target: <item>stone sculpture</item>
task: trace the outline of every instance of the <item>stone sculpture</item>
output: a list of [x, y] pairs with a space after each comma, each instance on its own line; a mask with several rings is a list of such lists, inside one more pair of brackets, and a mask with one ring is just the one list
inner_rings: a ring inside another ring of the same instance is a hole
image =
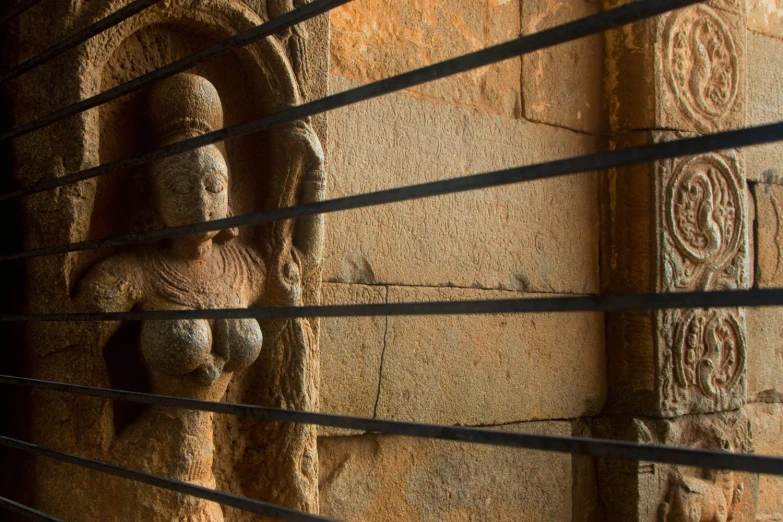
[[[319, 260], [322, 238], [320, 220], [313, 218], [297, 223], [305, 228], [293, 231], [290, 223], [280, 226], [275, 242], [242, 244], [234, 230], [189, 235], [106, 258], [90, 270], [82, 280], [76, 298], [80, 310], [98, 312], [141, 310], [191, 310], [256, 306], [270, 300], [293, 305], [301, 301], [300, 272]], [[213, 320], [190, 319], [173, 321], [147, 321], [141, 327], [138, 346], [152, 393], [220, 401], [235, 371], [246, 369], [256, 360], [262, 348], [262, 331], [256, 319]], [[118, 464], [214, 489], [212, 413], [150, 406], [119, 432], [110, 452]], [[170, 227], [229, 217], [230, 170], [219, 147], [212, 145], [155, 162], [148, 171], [154, 204], [162, 226]], [[206, 78], [191, 74], [181, 74], [157, 84], [149, 94], [150, 129], [156, 135], [155, 146], [163, 146], [223, 127], [222, 103], [214, 86]], [[113, 497], [123, 520], [188, 520], [223, 521], [219, 505], [172, 493], [152, 495], [148, 486], [136, 484]], [[311, 201], [323, 196], [322, 155], [317, 137], [306, 123], [300, 122], [281, 131], [290, 135], [290, 159], [305, 158], [302, 200]], [[95, 329], [82, 332], [94, 337], [85, 344], [102, 351], [120, 323], [102, 323]], [[291, 333], [301, 337], [288, 345], [288, 350], [314, 345], [311, 332], [298, 322]], [[301, 168], [293, 168], [285, 182], [294, 186]], [[303, 474], [312, 479], [315, 471], [306, 469]], [[272, 274], [267, 279], [267, 263]]]
[[[310, 411], [318, 409], [318, 321], [305, 318], [286, 320], [203, 321], [37, 324], [28, 329], [30, 375], [70, 383]], [[34, 259], [27, 264], [29, 312], [187, 309], [312, 304], [318, 303], [324, 218], [311, 217], [145, 244]], [[131, 171], [105, 176], [25, 199], [26, 247], [121, 235], [316, 201], [325, 198], [324, 157], [320, 142], [325, 135], [326, 118], [315, 117], [160, 160]], [[14, 142], [18, 176], [27, 182], [139, 155], [168, 144], [264, 116], [326, 93], [327, 20], [319, 17], [294, 30], [264, 38], [180, 74]], [[316, 430], [311, 426], [260, 421], [37, 391], [31, 398], [30, 439], [44, 446], [310, 512], [318, 512]], [[30, 119], [29, 107], [43, 113], [109, 89], [253, 27], [298, 5], [296, 0], [245, 3], [222, 0], [176, 0], [158, 4], [117, 25], [31, 75], [15, 94], [16, 119]], [[259, 516], [41, 458], [26, 466], [31, 505], [66, 520], [147, 520], [258, 521]], [[89, 25], [123, 6], [111, 1], [87, 8], [75, 2], [66, 15], [29, 19], [24, 40], [45, 45], [77, 26]]]

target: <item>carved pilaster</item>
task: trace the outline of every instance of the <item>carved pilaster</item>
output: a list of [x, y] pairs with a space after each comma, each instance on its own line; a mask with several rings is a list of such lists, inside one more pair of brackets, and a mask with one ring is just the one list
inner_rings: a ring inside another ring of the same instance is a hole
[[[710, 470], [646, 462], [598, 460], [598, 469], [601, 479], [601, 498], [607, 520], [621, 520], [627, 522], [684, 522], [704, 520], [754, 521], [755, 505], [758, 494], [758, 475]], [[753, 438], [749, 421], [743, 410], [732, 412], [685, 416], [675, 419], [614, 418], [597, 420], [594, 424], [594, 436], [618, 439], [639, 443], [690, 447], [737, 452], [752, 452]]]
[[[602, 267], [605, 292], [667, 292], [747, 288], [752, 280], [748, 238], [748, 206], [742, 153], [734, 150], [710, 153], [612, 170], [605, 175], [605, 231]], [[665, 141], [744, 126], [746, 109], [745, 12], [744, 0], [715, 0], [610, 32], [607, 36], [609, 107], [615, 147], [620, 148]], [[608, 326], [608, 343], [610, 355], [609, 410], [663, 417], [740, 408], [745, 401], [745, 320], [742, 310], [680, 310], [610, 314]]]
[[[604, 174], [602, 285], [606, 293], [709, 291], [750, 287], [753, 279], [749, 205], [743, 154], [738, 150], [723, 150], [612, 170]], [[594, 432], [598, 436], [655, 444], [752, 452], [752, 435], [743, 407], [746, 401], [747, 331], [744, 310], [736, 309], [690, 309], [615, 313], [607, 315], [608, 385], [607, 413], [624, 414], [597, 420]], [[607, 91], [614, 148], [626, 148], [744, 127], [747, 104], [745, 0], [713, 0], [607, 33]], [[602, 461], [599, 466], [600, 491], [608, 519], [651, 522], [710, 520], [754, 521], [758, 483], [755, 476], [639, 462]]]
[[[747, 288], [751, 281], [748, 230], [748, 206], [743, 164], [740, 153], [732, 150], [686, 157], [611, 171], [606, 175], [608, 227], [605, 240], [604, 267], [606, 290], [618, 292], [666, 292]], [[629, 312], [610, 315], [609, 328], [610, 372], [610, 409], [627, 413], [662, 416], [719, 411], [741, 407], [745, 399], [745, 372], [746, 344], [744, 312], [738, 309], [718, 310], [674, 310], [654, 312]], [[619, 148], [674, 139], [682, 135], [670, 132], [640, 132], [626, 135], [618, 141]]]

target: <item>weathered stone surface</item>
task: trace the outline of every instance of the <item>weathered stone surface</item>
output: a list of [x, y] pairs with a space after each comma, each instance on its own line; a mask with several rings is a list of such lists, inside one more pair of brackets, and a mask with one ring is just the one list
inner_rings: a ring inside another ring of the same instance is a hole
[[[604, 396], [605, 376], [602, 314], [592, 313], [542, 314], [408, 317], [390, 317], [377, 412], [379, 417], [437, 423], [474, 425], [554, 418], [573, 418], [597, 413], [601, 408]], [[389, 287], [389, 302], [514, 298], [516, 293], [465, 289]]]
[[[369, 0], [340, 7], [331, 14], [331, 70], [333, 74], [364, 82], [378, 80], [449, 58], [458, 56], [518, 37], [520, 26], [520, 2], [504, 0], [457, 0], [446, 5], [439, 2], [400, 2], [396, 0]], [[414, 88], [413, 92], [428, 98], [469, 106], [511, 117], [519, 116], [520, 84], [520, 60], [516, 58]]]
[[[381, 363], [385, 340], [387, 317], [326, 318], [321, 320], [320, 338], [321, 352], [321, 383], [320, 408], [321, 412], [368, 417], [373, 417], [379, 385]], [[377, 304], [386, 302], [387, 287], [360, 285], [327, 283], [322, 286], [322, 304]], [[319, 427], [319, 435], [345, 434], [342, 429]]]
[[[744, 126], [747, 102], [746, 81], [746, 37], [745, 20], [742, 14], [706, 5], [697, 5], [612, 31], [607, 34], [607, 85], [609, 100], [609, 122], [614, 132], [636, 129], [667, 129], [705, 133]], [[608, 4], [625, 3], [613, 1]]]
[[761, 307], [759, 308], [748, 308], [746, 312], [748, 327], [748, 378], [748, 386], [747, 391], [748, 401], [783, 402], [783, 309], [776, 307]]
[[[780, 95], [780, 79], [783, 75], [783, 64], [780, 59], [783, 54], [783, 41], [749, 32], [748, 41], [749, 52], [748, 93], [748, 125], [757, 125], [777, 122], [783, 120], [783, 99]], [[761, 181], [771, 178], [781, 178], [783, 161], [783, 143], [779, 143], [745, 148], [748, 180]], [[777, 0], [762, 0], [766, 2], [774, 2]]]
[[[311, 410], [318, 406], [317, 322], [304, 318], [260, 323], [254, 319], [188, 319], [165, 321], [38, 324], [27, 329], [26, 359], [31, 376], [58, 381], [202, 399]], [[319, 292], [324, 220], [316, 216], [273, 226], [212, 231], [156, 242], [32, 259], [27, 263], [26, 309], [32, 312], [121, 312], [133, 310], [190, 310], [312, 303]], [[328, 29], [323, 20], [265, 38], [141, 90], [14, 141], [14, 175], [24, 184], [139, 155], [298, 103], [325, 92]], [[27, 198], [21, 206], [25, 246], [55, 245], [210, 220], [325, 198], [324, 157], [318, 134], [309, 121], [293, 121], [269, 135], [260, 134], [162, 159], [120, 174], [88, 180]], [[200, 411], [82, 397], [53, 398], [51, 393], [36, 393], [31, 403], [28, 436], [38, 444], [206, 487], [224, 489], [306, 511], [318, 510], [316, 432], [312, 425], [251, 422]], [[101, 92], [253, 27], [294, 7], [291, 0], [254, 1], [255, 10], [241, 2], [218, 0], [174, 0], [147, 8], [56, 59], [33, 75], [19, 78], [12, 93], [15, 125]], [[68, 520], [223, 521], [225, 511], [217, 504], [171, 491], [77, 469], [64, 473], [49, 460], [27, 468], [33, 504], [43, 511]], [[55, 41], [122, 8], [126, 1], [67, 2], [22, 16], [19, 49], [34, 49], [43, 42]], [[323, 118], [312, 122], [323, 134]]]
[[783, 287], [783, 186], [773, 184], [759, 183], [753, 185], [752, 190], [755, 204], [756, 222], [756, 270], [755, 277], [756, 285], [760, 287]]
[[747, 0], [748, 18], [748, 27], [753, 31], [780, 38], [783, 38], [783, 0]]
[[[523, 116], [532, 121], [546, 123], [598, 134], [606, 129], [606, 112], [603, 101], [604, 73], [604, 41], [601, 33], [592, 36], [522, 56]], [[527, 0], [522, 3], [522, 34], [530, 34], [600, 12], [600, 5], [583, 0]]]
[[[321, 473], [322, 514], [343, 520], [369, 522], [406, 521], [448, 522], [478, 520], [489, 522], [556, 521], [571, 521], [571, 456], [516, 449], [388, 436], [367, 435], [358, 437], [328, 437], [319, 439]], [[541, 422], [502, 426], [497, 430], [566, 436], [571, 435], [570, 422]]]
[[[762, 455], [783, 456], [783, 408], [783, 404], [747, 404], [746, 409], [753, 430], [755, 453]], [[770, 522], [783, 520], [783, 478], [767, 475], [760, 475], [757, 517], [756, 520], [763, 522]]]
[[[327, 281], [497, 288], [541, 292], [590, 293], [598, 290], [598, 193], [596, 176], [590, 173], [461, 194], [382, 206], [330, 215], [324, 277]], [[330, 191], [335, 197], [460, 176], [594, 152], [596, 148], [596, 138], [545, 125], [527, 123], [412, 98], [404, 94], [396, 94], [330, 113]], [[351, 82], [332, 77], [332, 90], [340, 90]]]
[[[695, 520], [725, 520], [751, 522], [755, 520], [756, 500], [758, 496], [758, 475], [645, 462], [598, 459], [598, 481], [606, 519], [628, 522], [677, 522]], [[680, 416], [671, 420], [617, 417], [595, 419], [594, 423], [594, 436], [648, 444], [720, 450], [746, 453], [753, 452], [753, 429], [743, 410], [710, 414]], [[694, 513], [700, 513], [703, 518], [692, 518]]]
[[[751, 258], [748, 225], [751, 218], [741, 153], [737, 151], [723, 151], [610, 170], [606, 175], [604, 255], [602, 262], [605, 290], [615, 292], [668, 292], [748, 288], [751, 282]], [[631, 414], [666, 416], [736, 409], [745, 402], [746, 335], [742, 310], [675, 310], [656, 312], [622, 312], [609, 314], [607, 324], [609, 367], [609, 410]], [[628, 133], [618, 140], [617, 147], [626, 147], [675, 139], [683, 135], [669, 132]]]

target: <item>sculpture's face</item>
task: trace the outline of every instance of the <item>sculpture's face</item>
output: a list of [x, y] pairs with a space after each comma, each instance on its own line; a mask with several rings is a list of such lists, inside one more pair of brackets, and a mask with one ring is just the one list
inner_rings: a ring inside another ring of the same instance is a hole
[[[228, 170], [221, 152], [214, 146], [210, 145], [182, 154], [166, 158], [157, 162], [152, 169], [157, 210], [166, 228], [224, 218], [228, 216]], [[199, 244], [210, 240], [217, 235], [219, 231], [212, 231], [183, 237], [189, 242]]]

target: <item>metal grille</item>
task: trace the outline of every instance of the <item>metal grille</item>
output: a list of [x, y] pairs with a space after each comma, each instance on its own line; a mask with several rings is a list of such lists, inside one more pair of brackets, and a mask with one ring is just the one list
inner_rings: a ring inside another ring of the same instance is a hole
[[[314, 215], [545, 179], [706, 152], [783, 141], [783, 122], [668, 142], [605, 152], [392, 189], [154, 231], [20, 251], [0, 256], [0, 262], [142, 242]], [[783, 475], [783, 458], [575, 437], [562, 437], [503, 432], [485, 429], [412, 423], [214, 402], [59, 383], [0, 374], [0, 383], [81, 395], [270, 420], [357, 429], [371, 432], [502, 446], [585, 455], [617, 459], [634, 460]], [[11, 200], [116, 172], [131, 167], [343, 107], [546, 48], [699, 3], [699, 0], [638, 0], [627, 5], [455, 58], [293, 107], [264, 117], [169, 145], [139, 156], [101, 165], [2, 193], [0, 200]], [[504, 300], [286, 307], [76, 314], [0, 314], [0, 322], [67, 321], [133, 321], [175, 319], [337, 317], [406, 315], [515, 314], [525, 313], [773, 306], [783, 306], [783, 288], [722, 291], [508, 299]], [[317, 0], [197, 53], [0, 135], [0, 141], [6, 142], [132, 92], [224, 53], [291, 27], [353, 0]], [[329, 519], [46, 448], [8, 437], [0, 437], [0, 445], [232, 506], [243, 510], [291, 521]], [[158, 0], [135, 0], [119, 11], [69, 37], [57, 45], [0, 76], [0, 84], [17, 77], [155, 4]], [[2, 497], [0, 506], [37, 520], [59, 520]], [[9, 9], [0, 19], [4, 24], [35, 4], [37, 0], [26, 0]]]

